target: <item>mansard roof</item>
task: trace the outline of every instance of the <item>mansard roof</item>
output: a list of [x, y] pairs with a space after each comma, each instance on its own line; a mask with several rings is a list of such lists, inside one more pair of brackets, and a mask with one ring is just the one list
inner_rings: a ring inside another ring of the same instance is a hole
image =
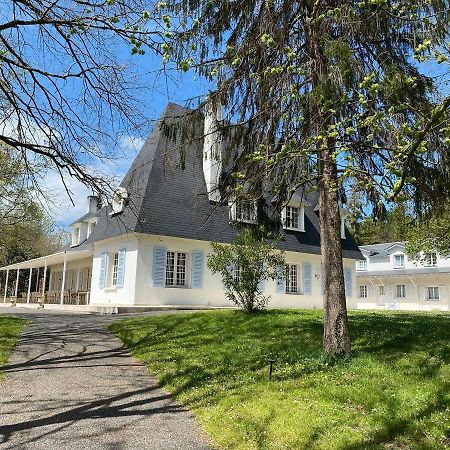
[[[122, 213], [113, 216], [109, 206], [101, 208], [97, 213], [99, 219], [95, 228], [89, 237], [81, 246], [132, 232], [229, 243], [233, 241], [237, 231], [230, 223], [228, 205], [212, 204], [209, 200], [203, 173], [203, 127], [198, 127], [198, 132], [192, 131], [190, 142], [181, 139], [177, 132], [174, 138], [162, 129], [162, 124], [175, 124], [179, 121], [194, 118], [195, 112], [175, 104], [169, 103], [122, 181], [120, 185], [128, 190], [129, 200]], [[282, 240], [279, 245], [281, 249], [289, 251], [320, 254], [320, 239], [318, 217], [314, 209], [317, 204], [317, 193], [313, 191], [305, 194], [305, 232], [282, 230]], [[347, 238], [343, 241], [343, 256], [347, 258], [361, 259], [361, 254], [353, 238], [347, 231]], [[194, 120], [200, 120], [198, 114]]]

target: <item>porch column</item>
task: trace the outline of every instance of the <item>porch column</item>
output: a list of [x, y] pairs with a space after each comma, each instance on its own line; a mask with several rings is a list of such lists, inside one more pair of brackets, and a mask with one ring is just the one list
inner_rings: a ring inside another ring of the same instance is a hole
[[78, 266], [76, 273], [76, 289], [74, 290], [79, 291], [79, 283], [80, 273], [80, 269]]
[[28, 289], [27, 294], [27, 303], [29, 303], [30, 299], [31, 284], [32, 278], [32, 268], [30, 268], [29, 277]]
[[50, 268], [49, 283], [49, 291], [52, 291], [52, 282], [53, 276], [53, 272]]
[[67, 255], [67, 254], [65, 251], [64, 256], [63, 270], [62, 279], [62, 283], [60, 297], [60, 304], [63, 305], [64, 299], [65, 280], [66, 276]]
[[47, 261], [45, 258], [44, 263], [44, 275], [43, 280], [42, 295], [45, 296], [46, 279], [47, 271]]
[[7, 269], [6, 273], [6, 277], [4, 293], [4, 303], [6, 303], [7, 291], [8, 283], [9, 273], [9, 269]]
[[15, 289], [15, 296], [17, 300], [18, 291], [19, 277], [20, 270], [18, 267], [17, 272], [16, 282]]

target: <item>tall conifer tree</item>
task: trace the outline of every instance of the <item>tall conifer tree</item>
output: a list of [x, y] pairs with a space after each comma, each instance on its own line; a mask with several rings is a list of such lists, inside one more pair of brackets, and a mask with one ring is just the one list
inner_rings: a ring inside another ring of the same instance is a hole
[[433, 78], [418, 71], [418, 63], [430, 57], [446, 65], [448, 49], [445, 43], [448, 33], [449, 5], [447, 1], [364, 0], [358, 1], [285, 0], [231, 1], [182, 0], [157, 4], [166, 41], [161, 46], [165, 64], [175, 63], [182, 71], [194, 70], [211, 81], [213, 87], [207, 96], [212, 109], [225, 108], [225, 119], [219, 123], [230, 147], [241, 151], [232, 176], [228, 177], [228, 185], [233, 188], [235, 179], [244, 179], [257, 186], [263, 177], [269, 179], [277, 191], [279, 206], [299, 187], [318, 189], [324, 292], [324, 351], [330, 355], [348, 354], [350, 347], [344, 286], [340, 229], [343, 194], [348, 186], [362, 191], [376, 214], [382, 214], [384, 201], [414, 199], [417, 209], [423, 208], [435, 201], [432, 189], [439, 184], [442, 194], [448, 196], [448, 146], [447, 111], [450, 100], [438, 98]]

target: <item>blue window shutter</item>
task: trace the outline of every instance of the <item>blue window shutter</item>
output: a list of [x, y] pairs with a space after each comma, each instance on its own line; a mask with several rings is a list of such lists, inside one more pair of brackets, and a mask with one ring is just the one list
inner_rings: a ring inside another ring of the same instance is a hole
[[264, 291], [265, 287], [265, 281], [263, 277], [259, 282], [258, 285], [258, 289], [262, 292]]
[[285, 284], [285, 276], [284, 269], [283, 267], [279, 267], [277, 270], [276, 288], [276, 292], [279, 293], [285, 293], [286, 289]]
[[166, 258], [166, 247], [153, 247], [153, 257], [152, 280], [152, 287], [165, 287], [165, 280]]
[[117, 278], [117, 282], [116, 287], [118, 288], [122, 288], [124, 284], [125, 265], [126, 249], [120, 249], [118, 253], [118, 257]]
[[344, 277], [345, 289], [345, 293], [346, 297], [352, 297], [352, 271], [350, 268], [346, 267], [345, 269], [344, 267]]
[[311, 295], [312, 293], [312, 282], [311, 278], [312, 274], [311, 264], [308, 262], [304, 262], [303, 265], [303, 293], [306, 295]]
[[107, 261], [107, 253], [103, 253], [101, 256], [100, 274], [99, 279], [99, 285], [100, 289], [103, 289], [105, 286], [106, 279]]
[[192, 273], [191, 288], [203, 288], [203, 282], [204, 260], [204, 255], [202, 251], [192, 251]]

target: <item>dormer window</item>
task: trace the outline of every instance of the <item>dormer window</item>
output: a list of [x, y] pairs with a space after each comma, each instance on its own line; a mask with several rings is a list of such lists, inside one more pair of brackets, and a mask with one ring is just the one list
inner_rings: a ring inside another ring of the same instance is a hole
[[245, 223], [256, 223], [257, 217], [257, 210], [256, 203], [252, 201], [245, 200], [241, 200], [237, 199], [231, 206], [231, 212], [232, 220]]
[[424, 265], [425, 266], [429, 267], [433, 267], [437, 266], [437, 254], [436, 252], [432, 252], [426, 255], [425, 254]]
[[363, 260], [359, 260], [357, 261], [356, 270], [359, 271], [363, 271], [367, 270], [367, 260], [365, 259]]
[[75, 246], [79, 244], [80, 240], [80, 228], [78, 227], [74, 227], [72, 233], [72, 246]]
[[291, 230], [301, 231], [305, 231], [304, 226], [304, 205], [300, 204], [296, 205], [288, 204], [283, 208], [282, 212], [282, 216], [283, 228]]
[[128, 199], [128, 194], [126, 189], [122, 187], [118, 187], [115, 191], [111, 199], [111, 206], [112, 210], [111, 215], [113, 215], [121, 213], [127, 203]]
[[405, 266], [405, 255], [403, 254], [398, 254], [393, 256], [393, 267], [396, 268], [404, 268]]

